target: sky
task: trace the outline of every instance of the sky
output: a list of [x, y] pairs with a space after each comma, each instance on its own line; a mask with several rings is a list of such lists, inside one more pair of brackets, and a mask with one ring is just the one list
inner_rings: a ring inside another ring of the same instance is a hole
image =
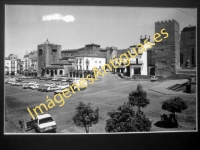
[[188, 25], [196, 26], [197, 22], [197, 12], [196, 8], [172, 8], [140, 7], [127, 7], [105, 6], [68, 6], [22, 5], [6, 5], [5, 10], [5, 58], [10, 54], [16, 54], [21, 60], [25, 54], [37, 50], [37, 45], [44, 43], [48, 39], [50, 43], [61, 45], [61, 50], [70, 49], [75, 49], [83, 47], [88, 44], [94, 43], [99, 45], [103, 48], [114, 46], [120, 49], [125, 49], [132, 45], [140, 44], [140, 36], [150, 36], [152, 43], [153, 41], [153, 35], [155, 31], [155, 22], [160, 21], [170, 20], [174, 19], [179, 22], [180, 27], [180, 31], [185, 27], [190, 26]]

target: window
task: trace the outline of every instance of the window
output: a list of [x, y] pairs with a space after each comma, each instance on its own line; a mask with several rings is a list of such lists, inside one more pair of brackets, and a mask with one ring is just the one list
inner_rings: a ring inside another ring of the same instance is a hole
[[183, 55], [184, 54], [180, 53], [180, 63], [182, 66], [183, 62]]
[[193, 66], [195, 63], [195, 59], [194, 48], [192, 48], [192, 62]]
[[194, 39], [194, 32], [191, 32], [190, 35], [190, 39]]
[[136, 58], [136, 64], [138, 64], [138, 58]]
[[97, 63], [97, 61], [94, 62]]
[[43, 50], [41, 49], [39, 49], [39, 55], [42, 55], [43, 54]]
[[101, 63], [101, 61], [98, 62]]
[[52, 52], [57, 52], [57, 49], [52, 49]]

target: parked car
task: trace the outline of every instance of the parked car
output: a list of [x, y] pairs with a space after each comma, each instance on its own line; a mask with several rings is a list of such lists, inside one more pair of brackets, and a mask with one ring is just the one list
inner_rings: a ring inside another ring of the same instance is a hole
[[151, 79], [151, 81], [157, 81], [158, 79], [158, 77], [154, 76], [152, 76]]
[[64, 78], [60, 81], [65, 82], [67, 81], [67, 78]]
[[49, 86], [54, 87], [55, 85], [55, 83], [51, 82], [49, 84], [45, 84], [45, 86]]
[[52, 78], [54, 79], [50, 79], [53, 81], [58, 81], [58, 78]]
[[66, 88], [69, 87], [69, 83], [65, 83], [63, 84], [59, 86], [58, 86], [61, 90]]
[[72, 79], [68, 79], [65, 81], [69, 83], [70, 86], [73, 82], [73, 80]]
[[5, 84], [8, 84], [9, 80], [5, 80]]
[[60, 90], [56, 90], [55, 89], [54, 94], [58, 94], [63, 92], [63, 90], [59, 89]]
[[50, 114], [40, 114], [42, 115], [38, 115], [33, 121], [33, 125], [36, 129], [36, 131], [41, 132], [39, 133], [46, 132], [52, 130], [56, 130], [57, 128], [56, 123]]
[[61, 86], [61, 84], [59, 83], [55, 83], [55, 86]]
[[27, 88], [30, 89], [32, 88], [30, 87], [35, 85], [36, 84], [31, 84], [29, 82]]
[[[87, 89], [86, 88], [88, 84], [86, 83], [88, 82], [86, 82], [80, 86], [79, 81], [80, 83], [80, 79], [76, 78], [77, 79], [73, 79], [73, 84], [76, 84], [80, 89], [81, 90]], [[76, 86], [73, 86], [74, 90], [77, 90]]]
[[18, 82], [18, 85], [16, 86], [22, 86], [23, 84], [23, 82]]
[[11, 84], [15, 82], [16, 81], [8, 81], [8, 84]]
[[13, 86], [19, 86], [23, 83], [21, 82], [14, 82], [10, 84]]
[[35, 84], [31, 86], [30, 85], [30, 89], [33, 89], [34, 90], [39, 88], [40, 86], [40, 84]]
[[27, 84], [23, 84], [22, 88], [25, 89], [29, 88], [28, 87], [28, 84], [26, 83]]
[[36, 82], [35, 81], [31, 81], [27, 84], [36, 84]]
[[54, 87], [48, 87], [47, 90], [48, 92], [52, 92], [60, 89], [60, 87], [56, 86]]
[[41, 90], [44, 86], [45, 85], [40, 85], [37, 90], [40, 91], [41, 91]]
[[46, 77], [41, 77], [38, 79], [42, 80], [46, 80], [48, 78]]
[[40, 91], [43, 92], [47, 92], [48, 87], [51, 87], [46, 85], [42, 87]]
[[60, 81], [64, 78], [57, 78], [57, 81]]

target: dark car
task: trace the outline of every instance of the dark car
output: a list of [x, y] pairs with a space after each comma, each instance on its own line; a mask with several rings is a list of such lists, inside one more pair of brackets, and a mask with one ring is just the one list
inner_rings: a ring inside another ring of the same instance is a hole
[[24, 88], [22, 89], [27, 89], [28, 88], [28, 84], [27, 83], [22, 86]]
[[48, 78], [46, 77], [40, 77], [40, 80], [46, 80]]
[[40, 87], [36, 90], [41, 91], [41, 89], [42, 89], [44, 85], [40, 85], [42, 86], [38, 86]]
[[54, 78], [49, 77], [45, 79], [45, 81], [53, 79]]
[[40, 91], [43, 92], [47, 92], [49, 90], [47, 90], [49, 86], [43, 86]]
[[69, 83], [69, 85], [73, 84], [73, 80], [72, 79], [68, 79], [65, 81]]

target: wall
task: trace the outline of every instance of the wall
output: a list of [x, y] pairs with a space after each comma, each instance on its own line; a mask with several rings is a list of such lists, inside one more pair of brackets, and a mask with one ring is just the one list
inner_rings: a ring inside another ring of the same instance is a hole
[[[43, 43], [45, 44], [38, 45], [37, 55], [38, 59], [37, 68], [38, 68], [37, 72], [38, 76], [44, 75], [43, 74], [43, 72], [42, 68], [44, 68], [54, 62], [57, 62], [61, 57], [61, 45], [57, 45], [49, 43]], [[58, 51], [57, 52], [53, 52], [52, 50], [54, 49]], [[39, 53], [41, 52], [42, 54], [40, 55]]]
[[[92, 70], [92, 68], [97, 67], [99, 70], [99, 65], [100, 67], [103, 66], [106, 62], [106, 58], [91, 57], [76, 57], [77, 60], [78, 58], [78, 70], [85, 70], [87, 69], [86, 64], [86, 60], [87, 60], [89, 61], [88, 70]], [[82, 68], [80, 68], [80, 66], [81, 64]], [[81, 59], [81, 63], [80, 63], [80, 59]]]
[[[188, 59], [190, 62], [190, 67], [195, 67], [196, 65], [196, 27], [192, 26], [191, 27], [187, 27], [182, 30], [181, 35], [181, 47], [180, 51], [182, 55], [183, 53], [183, 61], [182, 59], [183, 63], [182, 62], [181, 67], [185, 67], [185, 64]], [[192, 49], [194, 49], [194, 63], [192, 63]], [[184, 29], [189, 29], [186, 31], [184, 31]]]
[[161, 42], [156, 42], [155, 45], [154, 50], [155, 48], [155, 59], [156, 73], [154, 73], [158, 76], [162, 76], [166, 77], [172, 75], [176, 73], [176, 70], [180, 68], [180, 40], [179, 27], [179, 23], [175, 20], [170, 20], [163, 22], [163, 21], [155, 23], [155, 33], [160, 33], [162, 29], [165, 29], [166, 33], [167, 31], [169, 35], [168, 37], [164, 39], [164, 36], [166, 36], [166, 35], [162, 35], [162, 39], [163, 39]]

